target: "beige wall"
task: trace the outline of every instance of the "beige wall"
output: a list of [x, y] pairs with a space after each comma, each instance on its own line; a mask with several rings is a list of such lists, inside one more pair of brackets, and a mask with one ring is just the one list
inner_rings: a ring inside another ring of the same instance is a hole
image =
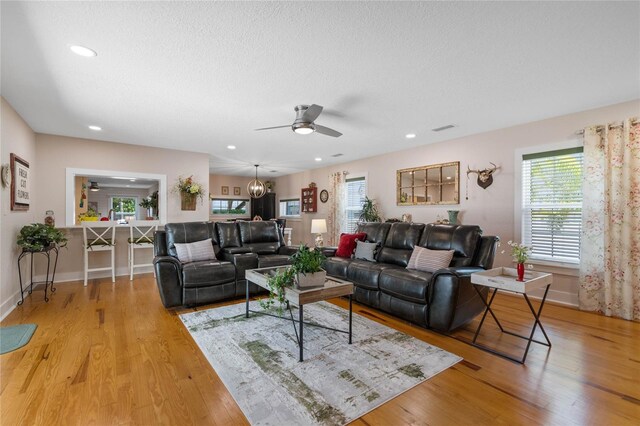
[[[41, 223], [44, 219], [44, 212], [32, 205], [28, 212], [16, 211], [10, 211], [10, 188], [0, 188], [1, 193], [0, 236], [1, 243], [0, 266], [0, 319], [4, 317], [15, 305], [19, 298], [19, 282], [17, 264], [17, 258], [19, 251], [16, 241], [17, 236], [22, 226], [37, 221]], [[40, 174], [36, 166], [36, 147], [35, 134], [26, 123], [4, 99], [0, 97], [1, 106], [0, 115], [0, 156], [2, 164], [8, 164], [10, 160], [10, 154], [13, 153], [30, 163], [31, 183], [30, 191], [32, 202], [42, 193], [35, 182]]]
[[[434, 221], [438, 215], [447, 217], [446, 209], [460, 210], [459, 221], [464, 224], [479, 224], [487, 235], [499, 235], [504, 242], [520, 237], [514, 233], [514, 215], [515, 149], [566, 141], [576, 139], [575, 131], [590, 125], [601, 124], [626, 118], [640, 114], [640, 101], [633, 101], [489, 132], [355, 161], [332, 167], [326, 167], [278, 178], [276, 187], [279, 199], [289, 194], [299, 194], [300, 188], [305, 187], [312, 181], [316, 182], [320, 190], [329, 189], [329, 173], [346, 170], [352, 176], [367, 175], [368, 196], [377, 200], [384, 218], [400, 218], [404, 212], [411, 214], [414, 222], [428, 223]], [[460, 204], [449, 206], [396, 206], [396, 170], [400, 169], [460, 160]], [[576, 270], [554, 269], [554, 283], [551, 296], [556, 300], [572, 304], [577, 303], [577, 281]], [[310, 245], [314, 242], [310, 232], [311, 218], [326, 218], [330, 203], [319, 203], [319, 212], [314, 214], [304, 214], [300, 222], [290, 221], [296, 242], [302, 240]], [[494, 182], [486, 191], [477, 186], [475, 174], [470, 176], [469, 199], [465, 200], [466, 172], [468, 166], [472, 169], [482, 169], [490, 166], [490, 161], [501, 167], [494, 175]], [[495, 266], [511, 266], [511, 260], [507, 253], [498, 256]], [[537, 265], [536, 270], [547, 269]]]
[[[239, 176], [232, 176], [211, 174], [209, 177], [209, 188], [211, 197], [227, 199], [251, 199], [247, 191], [247, 185], [252, 179], [251, 177]], [[210, 219], [213, 221], [223, 221], [229, 218], [239, 217], [236, 215], [229, 216], [223, 215], [215, 215], [217, 216], [210, 215]], [[227, 186], [229, 189], [229, 195], [222, 195], [222, 186]], [[234, 195], [234, 187], [240, 187], [240, 195]]]
[[[45, 210], [54, 210], [59, 226], [63, 224], [66, 211], [65, 200], [65, 190], [66, 168], [80, 168], [158, 174], [165, 174], [167, 178], [168, 194], [160, 194], [168, 199], [168, 222], [208, 221], [208, 204], [205, 197], [203, 202], [197, 204], [196, 211], [181, 211], [179, 194], [170, 191], [179, 176], [193, 175], [195, 180], [204, 186], [204, 193], [208, 195], [209, 160], [207, 154], [155, 148], [126, 144], [74, 138], [60, 136], [36, 134], [36, 162], [38, 169], [35, 186], [47, 189], [39, 192], [35, 203], [36, 211], [44, 214]], [[69, 237], [68, 249], [61, 251], [56, 280], [61, 281], [81, 278], [83, 269], [82, 258], [82, 232], [77, 229], [68, 231]], [[124, 230], [119, 230], [116, 249], [116, 262], [118, 274], [127, 274], [127, 244]], [[96, 255], [91, 256], [93, 266], [98, 267], [106, 262], [106, 256]], [[91, 276], [100, 276], [99, 272]]]

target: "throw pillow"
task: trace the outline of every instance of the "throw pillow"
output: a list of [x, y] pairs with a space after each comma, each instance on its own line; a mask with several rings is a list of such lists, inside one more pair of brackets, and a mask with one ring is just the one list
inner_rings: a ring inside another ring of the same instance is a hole
[[343, 233], [340, 236], [338, 247], [335, 254], [336, 257], [349, 258], [352, 256], [356, 247], [356, 241], [359, 240], [364, 241], [366, 238], [366, 233], [355, 233], [351, 234]]
[[375, 262], [375, 257], [376, 251], [378, 244], [371, 242], [367, 242], [356, 240], [356, 248], [354, 256], [355, 259], [360, 259]]
[[212, 239], [208, 237], [208, 239], [191, 243], [174, 243], [178, 259], [183, 263], [186, 263], [199, 261], [216, 260], [216, 258], [212, 243]]
[[416, 246], [413, 251], [407, 266], [406, 269], [414, 269], [427, 272], [435, 272], [436, 270], [449, 267], [455, 250], [432, 250]]

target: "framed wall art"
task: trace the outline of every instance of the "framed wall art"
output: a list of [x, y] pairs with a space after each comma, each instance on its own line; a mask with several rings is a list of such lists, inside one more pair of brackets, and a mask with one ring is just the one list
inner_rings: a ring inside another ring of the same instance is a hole
[[30, 195], [30, 176], [29, 163], [23, 159], [12, 153], [10, 155], [10, 163], [12, 179], [11, 180], [11, 211], [28, 211], [31, 202]]
[[224, 195], [229, 195], [229, 187], [227, 186], [222, 186], [221, 189], [221, 194]]
[[241, 195], [241, 187], [234, 187], [234, 195]]

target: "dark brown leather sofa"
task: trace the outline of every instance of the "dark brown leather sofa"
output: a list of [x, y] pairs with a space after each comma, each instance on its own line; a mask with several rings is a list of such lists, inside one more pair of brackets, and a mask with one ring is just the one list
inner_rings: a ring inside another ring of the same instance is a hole
[[[297, 249], [284, 246], [283, 236], [276, 222], [272, 221], [251, 222], [247, 221], [235, 222], [209, 222], [167, 223], [164, 230], [155, 232], [153, 262], [156, 275], [156, 280], [163, 305], [167, 307], [200, 305], [245, 295], [246, 289], [245, 270], [254, 268], [285, 265], [289, 263], [289, 256]], [[183, 263], [176, 257], [175, 243], [190, 243], [207, 239], [211, 238], [217, 260]], [[254, 294], [265, 290], [250, 283], [250, 293]]]
[[[366, 233], [368, 241], [378, 243], [380, 247], [376, 256], [376, 262], [332, 257], [325, 262], [325, 269], [329, 275], [348, 280], [355, 284], [354, 297], [356, 301], [394, 315], [418, 325], [444, 332], [449, 332], [469, 322], [483, 310], [484, 304], [470, 282], [470, 273], [492, 268], [499, 238], [493, 236], [483, 236], [479, 226], [394, 223], [365, 223], [359, 225], [357, 231]], [[415, 245], [434, 250], [455, 250], [451, 265], [432, 273], [405, 269]]]

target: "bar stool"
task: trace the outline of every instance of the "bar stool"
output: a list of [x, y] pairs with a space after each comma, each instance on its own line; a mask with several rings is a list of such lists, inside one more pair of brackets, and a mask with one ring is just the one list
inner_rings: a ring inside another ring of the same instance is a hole
[[[88, 272], [111, 270], [112, 282], [115, 282], [115, 229], [118, 222], [112, 221], [82, 221], [84, 253], [84, 286], [87, 286]], [[111, 251], [111, 267], [89, 268], [89, 252], [99, 252], [102, 251]]]
[[133, 280], [134, 268], [146, 267], [154, 265], [152, 263], [136, 264], [135, 261], [135, 249], [146, 249], [154, 247], [154, 234], [161, 222], [157, 220], [131, 220], [129, 223], [129, 236], [128, 241], [129, 247], [128, 256], [130, 271], [130, 280]]

